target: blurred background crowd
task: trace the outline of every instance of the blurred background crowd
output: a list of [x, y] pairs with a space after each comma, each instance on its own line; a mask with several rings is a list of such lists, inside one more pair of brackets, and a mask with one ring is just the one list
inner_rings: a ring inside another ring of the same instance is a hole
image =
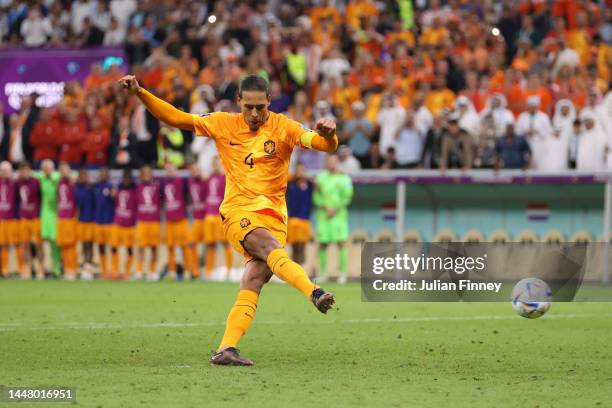
[[[235, 101], [239, 79], [254, 72], [270, 80], [271, 111], [284, 113], [310, 127], [320, 117], [336, 118], [341, 143], [340, 158], [343, 171], [377, 168], [515, 168], [560, 171], [575, 168], [588, 172], [612, 168], [612, 94], [609, 90], [612, 71], [612, 1], [565, 0], [465, 1], [458, 0], [316, 1], [296, 0], [242, 1], [120, 0], [40, 1], [0, 0], [0, 48], [124, 46], [130, 68], [143, 86], [180, 109], [200, 115], [212, 111], [237, 111]], [[50, 108], [38, 108], [35, 94], [23, 97], [19, 112], [5, 117], [0, 126], [0, 156], [17, 164], [25, 159], [37, 163], [46, 158], [92, 167], [108, 163], [118, 168], [170, 161], [179, 166], [192, 154], [207, 172], [216, 153], [212, 141], [160, 124], [134, 99], [118, 88], [116, 81], [122, 74], [116, 66], [95, 65], [84, 83], [67, 82], [62, 102]], [[298, 151], [294, 159], [312, 170], [323, 168], [323, 158], [316, 152]]]

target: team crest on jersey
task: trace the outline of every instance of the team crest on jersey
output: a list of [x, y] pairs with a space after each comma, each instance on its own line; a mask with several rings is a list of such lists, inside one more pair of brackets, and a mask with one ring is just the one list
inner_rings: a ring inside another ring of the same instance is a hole
[[264, 142], [264, 151], [267, 155], [271, 155], [275, 154], [275, 142], [271, 140], [266, 140], [268, 141]]
[[245, 218], [243, 218], [242, 220], [241, 218], [240, 224], [241, 228], [245, 228], [249, 226], [251, 223], [249, 219]]

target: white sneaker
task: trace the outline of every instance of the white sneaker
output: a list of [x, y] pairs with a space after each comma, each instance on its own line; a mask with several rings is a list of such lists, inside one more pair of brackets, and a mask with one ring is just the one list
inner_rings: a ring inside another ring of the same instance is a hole
[[134, 273], [136, 274], [132, 275], [131, 280], [135, 281], [139, 281], [143, 279], [143, 274], [141, 273]]
[[83, 270], [80, 275], [80, 279], [83, 280], [88, 281], [93, 280], [93, 274], [90, 272], [86, 270]]
[[314, 281], [317, 283], [324, 283], [328, 282], [328, 277], [326, 276], [319, 276], [314, 279]]
[[63, 279], [67, 281], [74, 281], [76, 280], [76, 276], [74, 275], [64, 275]]
[[160, 276], [158, 272], [154, 272], [156, 273], [151, 273], [147, 274], [146, 279], [146, 280], [150, 282], [154, 282], [159, 281], [159, 278]]
[[347, 278], [346, 274], [341, 274], [343, 275], [338, 276], [337, 282], [340, 284], [346, 284], [347, 282]]

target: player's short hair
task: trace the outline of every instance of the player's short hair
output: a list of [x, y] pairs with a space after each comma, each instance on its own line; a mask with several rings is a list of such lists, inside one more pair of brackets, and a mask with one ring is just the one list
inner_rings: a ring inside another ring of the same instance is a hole
[[241, 80], [239, 88], [238, 94], [241, 98], [244, 91], [256, 91], [265, 92], [266, 96], [269, 96], [270, 94], [268, 81], [262, 77], [258, 75], [248, 75]]

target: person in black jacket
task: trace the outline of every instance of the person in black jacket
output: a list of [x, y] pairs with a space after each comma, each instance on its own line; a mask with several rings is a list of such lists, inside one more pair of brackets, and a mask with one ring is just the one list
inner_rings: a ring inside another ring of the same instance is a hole
[[427, 133], [426, 136], [421, 157], [421, 166], [428, 169], [437, 169], [440, 165], [442, 142], [444, 132], [443, 123], [443, 116], [439, 115], [434, 118], [432, 126]]

